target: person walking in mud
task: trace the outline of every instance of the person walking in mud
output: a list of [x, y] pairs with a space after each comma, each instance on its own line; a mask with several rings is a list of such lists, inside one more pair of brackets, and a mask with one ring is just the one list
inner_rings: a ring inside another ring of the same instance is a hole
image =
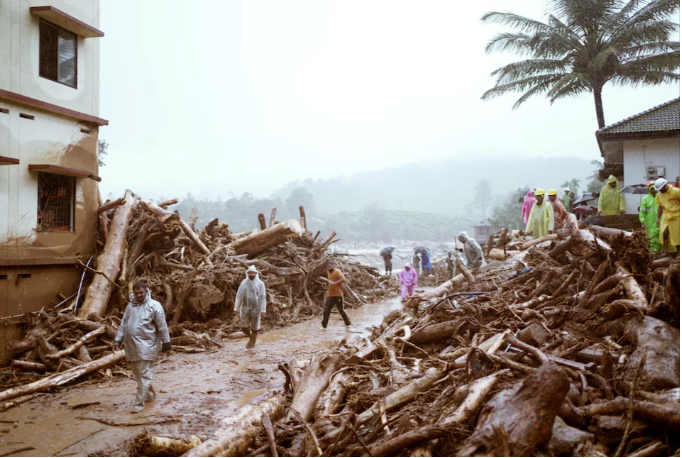
[[235, 301], [234, 311], [240, 313], [240, 318], [242, 330], [250, 338], [245, 348], [250, 349], [255, 347], [258, 333], [260, 329], [261, 319], [265, 317], [267, 309], [266, 296], [266, 291], [264, 283], [260, 280], [258, 271], [254, 266], [250, 266], [246, 272], [246, 277], [241, 283], [238, 289]]
[[389, 252], [382, 255], [382, 257], [384, 262], [385, 270], [385, 275], [389, 277], [392, 273], [392, 253]]
[[342, 272], [334, 267], [333, 263], [329, 262], [327, 265], [327, 277], [318, 277], [322, 280], [328, 283], [329, 285], [325, 301], [321, 330], [326, 331], [327, 326], [332, 308], [336, 307], [340, 314], [348, 331], [351, 326], [350, 320], [344, 309], [344, 288], [345, 278]]
[[133, 292], [129, 297], [130, 302], [127, 307], [114, 341], [113, 350], [118, 351], [123, 344], [127, 361], [131, 362], [133, 375], [138, 385], [136, 398], [132, 409], [133, 413], [141, 412], [144, 408], [146, 402], [155, 400], [156, 393], [152, 385], [155, 363], [160, 349], [164, 352], [169, 352], [171, 348], [170, 338], [164, 312], [160, 303], [152, 299], [151, 294], [146, 284], [142, 282], [138, 282], [133, 285]]

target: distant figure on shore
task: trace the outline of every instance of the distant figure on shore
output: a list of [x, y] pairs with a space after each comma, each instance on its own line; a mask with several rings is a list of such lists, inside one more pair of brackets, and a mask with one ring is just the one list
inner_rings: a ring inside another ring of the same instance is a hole
[[618, 185], [618, 179], [612, 175], [608, 179], [607, 184], [602, 189], [599, 197], [598, 206], [598, 215], [616, 215], [625, 214], [625, 196], [619, 191], [622, 189]]
[[659, 234], [659, 241], [665, 248], [667, 244], [667, 253], [675, 253], [679, 251], [680, 239], [680, 190], [668, 184], [665, 179], [659, 178], [655, 183], [655, 189], [658, 193], [654, 202], [659, 206], [656, 224], [660, 227]]
[[639, 218], [643, 229], [647, 230], [647, 236], [650, 240], [650, 247], [653, 252], [657, 252], [660, 250], [661, 246], [659, 239], [660, 231], [656, 222], [658, 214], [658, 206], [655, 201], [655, 198], [657, 194], [654, 182], [649, 182], [647, 185], [649, 192], [642, 200], [640, 205]]
[[527, 224], [525, 232], [532, 235], [534, 240], [547, 235], [553, 233], [554, 229], [554, 212], [552, 207], [544, 198], [545, 193], [544, 189], [536, 189], [535, 194], [536, 203], [532, 207], [531, 213]]
[[410, 296], [414, 295], [414, 288], [418, 283], [418, 274], [414, 269], [411, 263], [407, 263], [404, 268], [399, 275], [399, 280], [401, 284], [401, 299], [404, 300], [408, 295]]
[[485, 266], [486, 264], [481, 246], [474, 239], [470, 237], [466, 231], [463, 231], [458, 234], [458, 239], [463, 245], [463, 252], [467, 268], [472, 269]]
[[382, 256], [384, 262], [385, 270], [385, 275], [391, 275], [392, 271], [392, 252], [391, 254], [390, 252], [383, 255]]
[[572, 212], [571, 205], [573, 200], [571, 196], [571, 192], [569, 188], [564, 188], [564, 194], [562, 197], [562, 202], [566, 211], [566, 212], [570, 213]]
[[336, 307], [340, 314], [348, 331], [351, 326], [351, 322], [345, 311], [344, 304], [344, 289], [345, 277], [341, 271], [335, 268], [333, 263], [329, 260], [327, 267], [328, 276], [319, 278], [329, 284], [324, 307], [321, 331], [326, 331], [327, 326], [332, 308]]
[[265, 317], [267, 308], [265, 284], [260, 280], [258, 270], [252, 265], [246, 270], [246, 277], [241, 283], [238, 289], [235, 300], [234, 311], [239, 313], [242, 330], [249, 338], [246, 348], [251, 349], [255, 347], [257, 336], [261, 326], [261, 319]]
[[563, 228], [566, 222], [568, 215], [563, 203], [557, 199], [557, 191], [551, 188], [548, 192], [548, 199], [551, 206], [552, 206], [554, 218], [554, 226], [555, 230]]
[[421, 263], [422, 273], [426, 273], [426, 276], [430, 276], [430, 274], [432, 267], [430, 258], [430, 254], [427, 252], [421, 254]]
[[535, 201], [532, 190], [529, 190], [527, 193], [522, 206], [522, 217], [524, 218], [524, 222], [527, 224], [532, 207]]
[[419, 267], [421, 264], [421, 258], [419, 254], [415, 252], [413, 255], [413, 259], [411, 264], [415, 272], [419, 273]]

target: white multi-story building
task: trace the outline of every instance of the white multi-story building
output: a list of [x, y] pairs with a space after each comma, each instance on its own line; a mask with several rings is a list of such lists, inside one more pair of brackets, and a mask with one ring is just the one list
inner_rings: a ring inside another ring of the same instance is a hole
[[75, 267], [79, 256], [85, 258], [93, 253], [97, 228], [98, 180], [97, 144], [99, 127], [109, 123], [99, 117], [99, 39], [104, 35], [99, 29], [99, 0], [1, 0], [0, 5], [0, 317], [5, 317], [0, 330], [0, 359], [4, 359], [5, 342], [23, 332], [10, 317], [52, 306], [60, 301], [59, 296], [69, 296], [77, 290], [80, 274]]

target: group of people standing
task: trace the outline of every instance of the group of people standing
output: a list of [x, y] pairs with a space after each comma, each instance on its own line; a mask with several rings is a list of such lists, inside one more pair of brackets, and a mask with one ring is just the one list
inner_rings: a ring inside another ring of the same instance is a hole
[[[663, 177], [647, 184], [648, 194], [642, 199], [639, 210], [639, 219], [650, 240], [652, 251], [657, 252], [663, 248], [669, 253], [679, 252], [680, 238], [679, 211], [680, 207], [679, 176], [674, 186], [668, 183]], [[546, 193], [544, 189], [529, 190], [522, 206], [522, 215], [526, 224], [525, 233], [532, 235], [534, 239], [540, 238], [577, 221], [572, 213], [570, 189], [565, 188], [563, 197], [559, 201], [556, 190], [550, 188]], [[625, 198], [616, 176], [610, 175], [599, 196], [597, 217], [601, 215], [625, 215]], [[598, 218], [590, 218], [585, 222], [599, 222]]]

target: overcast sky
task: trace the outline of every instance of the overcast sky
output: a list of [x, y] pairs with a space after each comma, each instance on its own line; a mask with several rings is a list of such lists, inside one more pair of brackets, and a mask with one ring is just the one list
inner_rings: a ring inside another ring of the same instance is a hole
[[[514, 54], [485, 54], [485, 45], [502, 27], [481, 24], [480, 17], [489, 10], [506, 10], [540, 19], [546, 9], [544, 0], [418, 1], [380, 0], [246, 0], [143, 0], [101, 0], [101, 28], [106, 35], [101, 42], [101, 117], [111, 121], [99, 134], [111, 144], [101, 172], [103, 194], [121, 194], [127, 187], [146, 197], [184, 197], [187, 192], [208, 197], [248, 191], [262, 196], [295, 179], [332, 177], [385, 166], [476, 154], [483, 159], [505, 156], [574, 156], [590, 159], [600, 158], [594, 134], [597, 125], [591, 93], [551, 105], [542, 97], [533, 99], [514, 112], [510, 109], [519, 95], [515, 94], [484, 102], [479, 96], [495, 84], [489, 74], [498, 67], [518, 59]], [[678, 84], [642, 89], [607, 87], [604, 94], [606, 123], [610, 124], [679, 96]]]

